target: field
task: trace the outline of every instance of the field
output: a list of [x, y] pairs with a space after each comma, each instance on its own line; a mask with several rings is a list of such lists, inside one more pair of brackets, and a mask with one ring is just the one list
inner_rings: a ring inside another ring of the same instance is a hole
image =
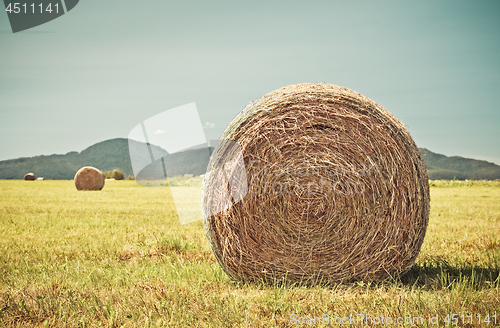
[[230, 280], [217, 263], [208, 246], [201, 221], [180, 225], [167, 188], [150, 188], [139, 186], [133, 181], [108, 181], [102, 192], [77, 192], [72, 181], [0, 181], [0, 326], [23, 327], [271, 327], [317, 326], [369, 326], [379, 323], [423, 327], [451, 326], [455, 323], [462, 327], [483, 326], [500, 326], [500, 182], [485, 182], [431, 181], [431, 213], [429, 226], [422, 250], [413, 268], [404, 276], [377, 283], [361, 282], [315, 287], [240, 283]]

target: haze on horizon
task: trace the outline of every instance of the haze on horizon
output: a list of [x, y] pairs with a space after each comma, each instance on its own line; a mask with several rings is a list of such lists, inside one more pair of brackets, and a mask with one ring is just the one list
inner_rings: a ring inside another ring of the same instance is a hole
[[248, 103], [277, 88], [296, 83], [323, 82], [345, 86], [370, 98], [383, 106], [406, 125], [417, 145], [437, 153], [487, 160], [500, 165], [500, 110], [497, 100], [500, 87], [500, 1], [421, 1], [412, 3], [396, 1], [347, 3], [343, 2], [255, 1], [250, 2], [204, 1], [169, 2], [157, 0], [142, 2], [124, 0], [119, 2], [83, 0], [70, 12], [57, 19], [29, 30], [12, 34], [6, 12], [0, 14], [0, 160], [82, 150], [100, 141], [127, 136], [134, 127], [151, 117], [169, 109], [195, 102], [207, 139], [217, 139], [231, 121]]

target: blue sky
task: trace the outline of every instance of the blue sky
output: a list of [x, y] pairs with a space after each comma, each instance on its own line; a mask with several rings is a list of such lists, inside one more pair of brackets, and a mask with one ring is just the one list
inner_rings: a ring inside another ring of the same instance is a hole
[[383, 106], [405, 124], [418, 145], [443, 154], [483, 159], [500, 164], [500, 109], [497, 100], [500, 88], [500, 1], [420, 1], [416, 2], [386, 1], [377, 2], [303, 1], [183, 1], [173, 2], [161, 0], [133, 1], [85, 0], [60, 18], [29, 30], [12, 34], [6, 12], [0, 14], [0, 159], [80, 151], [93, 144], [110, 138], [125, 137], [141, 122], [168, 109], [195, 102], [208, 139], [217, 139], [232, 119], [251, 101], [282, 86], [307, 82], [324, 82], [345, 86], [370, 98]]

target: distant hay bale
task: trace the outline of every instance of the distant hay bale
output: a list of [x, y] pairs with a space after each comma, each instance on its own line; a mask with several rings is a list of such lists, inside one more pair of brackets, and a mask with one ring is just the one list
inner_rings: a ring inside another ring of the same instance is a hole
[[104, 187], [105, 181], [105, 177], [103, 173], [99, 170], [93, 167], [88, 166], [80, 169], [76, 174], [74, 179], [75, 181], [75, 185], [77, 190], [100, 190]]
[[30, 173], [32, 172], [28, 173], [24, 176], [24, 180], [28, 181], [32, 181], [36, 180], [36, 178], [34, 174], [35, 173]]
[[[426, 168], [416, 145], [403, 124], [381, 106], [366, 97], [346, 88], [322, 83], [292, 85], [273, 91], [247, 106], [226, 129], [221, 138], [238, 142], [243, 156], [248, 192], [243, 198], [234, 197], [235, 185], [218, 183], [221, 174], [212, 169], [204, 178], [202, 206], [205, 214], [205, 229], [214, 254], [228, 275], [238, 280], [279, 282], [286, 278], [287, 282], [309, 284], [359, 280], [378, 280], [401, 274], [409, 269], [418, 255], [425, 235], [429, 213], [429, 188]], [[227, 143], [220, 143], [212, 155], [210, 167], [224, 167], [224, 175], [235, 169], [231, 161], [233, 151]], [[232, 194], [232, 206], [222, 206], [224, 192]], [[217, 213], [213, 208], [226, 208]]]

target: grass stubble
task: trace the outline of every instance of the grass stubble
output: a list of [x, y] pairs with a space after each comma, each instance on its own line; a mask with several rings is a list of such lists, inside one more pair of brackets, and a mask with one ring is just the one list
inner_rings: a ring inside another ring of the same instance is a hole
[[[447, 315], [457, 314], [459, 327], [494, 326], [493, 314], [500, 325], [500, 182], [463, 182], [431, 181], [431, 215], [425, 241], [415, 264], [407, 274], [380, 282], [363, 281], [311, 287], [285, 284], [249, 284], [230, 280], [219, 266], [210, 250], [201, 221], [180, 226], [168, 188], [150, 188], [138, 186], [134, 181], [112, 181], [101, 192], [77, 192], [72, 181], [0, 181], [0, 326], [16, 327], [293, 327], [319, 317], [323, 323], [314, 326], [339, 326], [329, 320], [362, 314], [375, 318], [420, 318], [404, 326], [435, 327], [427, 318], [439, 315], [439, 326], [453, 326], [444, 322]], [[370, 326], [375, 321], [349, 322], [341, 326]], [[483, 322], [489, 314], [490, 324]], [[477, 315], [481, 316], [481, 326]]]

